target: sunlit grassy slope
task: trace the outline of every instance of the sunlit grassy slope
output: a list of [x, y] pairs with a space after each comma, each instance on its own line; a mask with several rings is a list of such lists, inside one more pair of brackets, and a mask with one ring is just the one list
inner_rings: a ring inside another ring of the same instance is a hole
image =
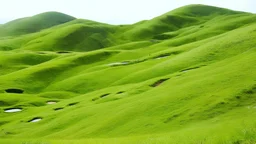
[[[78, 19], [59, 13], [47, 13], [11, 22], [0, 26], [0, 143], [24, 143], [74, 144], [115, 143], [145, 143], [149, 144], [162, 143], [192, 143], [210, 143], [249, 144], [256, 143], [256, 15], [203, 5], [190, 5], [182, 7], [150, 20], [142, 21], [132, 25], [110, 25], [87, 20]], [[21, 108], [22, 112], [10, 113], [3, 112], [10, 108]], [[5, 92], [9, 89], [18, 89], [25, 91], [21, 94]], [[42, 24], [32, 30], [27, 28], [32, 23]], [[29, 122], [35, 118], [43, 119], [36, 123]], [[54, 21], [39, 17], [47, 15], [47, 19], [54, 17]], [[50, 101], [58, 102], [51, 105], [46, 103]], [[12, 27], [7, 29], [2, 27]]]
[[12, 21], [0, 26], [0, 36], [13, 36], [31, 33], [38, 32], [41, 30], [52, 27], [53, 26], [68, 22], [74, 20], [75, 18], [61, 13], [55, 12], [48, 12], [40, 14], [39, 14], [32, 17], [23, 18]]

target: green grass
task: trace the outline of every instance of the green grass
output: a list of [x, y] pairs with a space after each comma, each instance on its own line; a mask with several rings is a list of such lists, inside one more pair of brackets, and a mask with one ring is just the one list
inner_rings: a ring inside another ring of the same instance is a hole
[[[73, 144], [86, 143], [90, 144], [137, 143], [148, 144], [163, 143], [192, 144], [196, 143], [223, 144], [251, 144], [256, 143], [256, 77], [255, 73], [256, 69], [256, 22], [254, 14], [233, 11], [225, 9], [201, 5], [189, 5], [172, 11], [153, 19], [130, 25], [112, 25], [79, 19], [70, 20], [63, 23], [49, 23], [44, 21], [44, 27], [38, 27], [36, 31], [25, 29], [30, 23], [19, 24], [20, 20], [5, 24], [7, 26], [17, 25], [17, 29], [7, 35], [0, 35], [0, 143], [21, 144]], [[10, 88], [22, 89], [25, 93], [19, 94], [8, 93], [4, 91]], [[22, 112], [12, 113], [5, 113], [4, 110], [9, 108], [22, 108]], [[29, 120], [40, 116], [42, 120], [36, 123], [30, 123]], [[63, 22], [68, 16], [58, 13], [57, 17]], [[29, 18], [36, 22], [43, 22], [34, 18], [45, 14], [39, 15]], [[46, 13], [50, 17], [56, 17], [55, 13]], [[56, 101], [56, 104], [48, 105], [48, 101]], [[168, 79], [160, 84], [160, 79]], [[24, 32], [18, 31], [20, 25]]]
[[40, 14], [39, 14], [32, 17], [23, 18], [12, 21], [7, 23], [3, 25], [1, 25], [0, 30], [1, 33], [0, 36], [13, 36], [31, 33], [38, 32], [41, 30], [57, 25], [71, 21], [75, 19], [74, 17], [66, 15], [61, 13], [55, 12], [48, 12]]

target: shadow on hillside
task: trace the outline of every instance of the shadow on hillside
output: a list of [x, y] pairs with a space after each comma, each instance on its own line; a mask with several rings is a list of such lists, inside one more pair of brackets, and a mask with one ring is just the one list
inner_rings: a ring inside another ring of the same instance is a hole
[[21, 94], [25, 91], [24, 90], [16, 88], [9, 88], [11, 89], [6, 89], [5, 92], [10, 93], [14, 93]]

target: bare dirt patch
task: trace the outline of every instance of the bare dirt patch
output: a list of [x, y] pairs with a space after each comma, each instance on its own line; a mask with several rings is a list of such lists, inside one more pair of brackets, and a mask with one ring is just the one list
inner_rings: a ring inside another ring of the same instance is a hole
[[164, 82], [170, 79], [171, 78], [164, 78], [166, 79], [161, 79], [150, 85], [152, 87], [156, 87], [163, 83]]

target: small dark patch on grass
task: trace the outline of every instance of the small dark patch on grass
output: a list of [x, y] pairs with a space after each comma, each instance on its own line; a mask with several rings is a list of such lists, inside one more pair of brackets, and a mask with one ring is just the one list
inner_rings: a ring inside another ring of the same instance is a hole
[[120, 91], [115, 94], [121, 94], [125, 92], [126, 91]]
[[164, 82], [170, 79], [171, 78], [164, 78], [166, 79], [161, 79], [150, 85], [152, 87], [156, 87], [163, 83]]
[[242, 140], [237, 140], [232, 143], [234, 144], [242, 144]]
[[43, 117], [35, 117], [27, 121], [30, 122], [37, 122], [43, 119], [41, 118]]
[[221, 102], [218, 104], [222, 105], [226, 104], [226, 102]]
[[14, 134], [14, 133], [7, 131], [4, 129], [2, 129], [1, 132], [5, 135], [9, 135]]
[[74, 102], [67, 105], [68, 106], [73, 106], [78, 104], [80, 102]]
[[176, 77], [182, 76], [182, 74], [177, 74]]
[[190, 116], [191, 117], [192, 117], [196, 114], [192, 113], [188, 115]]
[[6, 89], [5, 92], [10, 93], [14, 93], [21, 94], [25, 91], [24, 90], [16, 88], [9, 88], [11, 89]]
[[244, 93], [247, 94], [253, 94], [255, 92], [252, 90], [245, 90]]
[[70, 53], [72, 52], [66, 51], [59, 51], [56, 53], [61, 54], [65, 54]]
[[236, 96], [236, 99], [240, 99], [242, 97], [240, 96]]
[[36, 52], [39, 54], [47, 54], [44, 52]]
[[145, 124], [146, 128], [147, 127], [153, 126], [153, 124]]
[[155, 59], [159, 59], [166, 58], [170, 55], [162, 55], [155, 57]]
[[174, 51], [172, 52], [161, 54], [152, 58], [157, 59], [159, 59], [167, 57], [172, 55], [176, 55], [182, 52], [180, 51]]
[[95, 101], [99, 99], [98, 97], [94, 98], [93, 97], [92, 101]]
[[1, 49], [6, 51], [7, 50], [12, 50], [13, 48], [9, 46], [2, 46], [0, 47]]
[[15, 133], [9, 132], [8, 131], [4, 133], [6, 134], [4, 135], [10, 135]]
[[9, 103], [4, 101], [0, 101], [0, 106], [9, 106], [10, 104]]
[[201, 68], [198, 66], [196, 67], [189, 68], [179, 71], [182, 72], [186, 72], [194, 69]]
[[180, 114], [176, 114], [168, 118], [163, 122], [166, 123], [167, 123], [180, 116]]
[[104, 94], [99, 97], [101, 98], [105, 97], [111, 94], [109, 93], [105, 94]]
[[40, 106], [44, 106], [46, 104], [42, 102], [32, 102], [28, 104], [30, 104], [30, 105], [38, 107]]
[[256, 85], [253, 85], [252, 87], [248, 89], [245, 89], [241, 92], [245, 94], [251, 95], [255, 93], [256, 93]]
[[162, 33], [164, 34], [159, 34], [154, 36], [153, 38], [159, 40], [165, 40], [173, 38], [179, 35], [177, 34], [179, 33]]
[[58, 111], [64, 109], [63, 107], [58, 107], [60, 108], [54, 108], [55, 111]]
[[8, 123], [8, 121], [0, 121], [0, 126], [1, 126]]

